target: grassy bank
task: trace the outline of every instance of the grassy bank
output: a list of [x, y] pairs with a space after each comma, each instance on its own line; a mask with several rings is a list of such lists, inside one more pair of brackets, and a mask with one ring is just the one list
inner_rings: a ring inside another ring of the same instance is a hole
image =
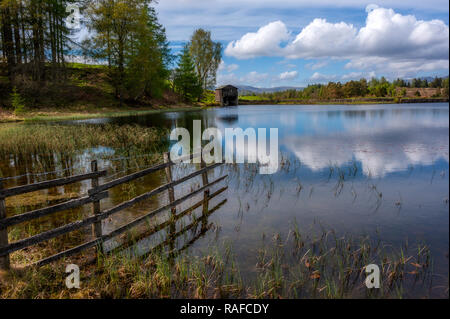
[[[60, 83], [43, 82], [38, 85], [34, 83], [19, 83], [16, 92], [5, 75], [0, 75], [0, 123], [35, 120], [55, 120], [78, 119], [146, 114], [163, 110], [181, 110], [197, 108], [214, 104], [214, 94], [206, 91], [203, 99], [197, 103], [189, 105], [181, 101], [179, 96], [168, 87], [164, 89], [159, 98], [149, 98], [138, 101], [128, 100], [122, 101], [122, 105], [117, 97], [106, 67], [102, 65], [91, 65], [76, 63], [69, 63], [66, 68], [67, 76], [65, 80]], [[15, 109], [21, 104], [20, 113]], [[16, 95], [14, 100], [14, 91]]]
[[177, 104], [178, 105], [153, 107], [124, 107], [120, 108], [116, 107], [92, 108], [88, 109], [84, 108], [61, 109], [53, 108], [49, 108], [27, 111], [21, 114], [15, 115], [14, 112], [8, 111], [4, 111], [0, 112], [0, 123], [27, 122], [52, 121], [77, 120], [98, 118], [130, 116], [145, 115], [169, 111], [190, 111], [199, 110], [200, 106]]
[[[419, 245], [410, 248], [406, 242], [401, 248], [396, 249], [386, 243], [364, 237], [339, 236], [331, 230], [322, 230], [309, 237], [302, 234], [295, 224], [285, 239], [276, 233], [271, 239], [263, 239], [259, 249], [248, 253], [258, 255], [258, 262], [254, 266], [252, 275], [242, 273], [239, 266], [235, 261], [232, 247], [226, 244], [221, 247], [213, 245], [207, 253], [195, 256], [187, 254], [177, 256], [165, 250], [152, 251], [143, 258], [134, 258], [129, 254], [118, 254], [101, 257], [96, 265], [81, 267], [81, 289], [66, 289], [65, 284], [65, 266], [68, 262], [35, 269], [17, 269], [1, 275], [0, 298], [356, 298], [382, 298], [427, 297], [426, 288], [415, 294], [414, 287], [427, 287], [432, 275], [431, 258], [428, 247]], [[379, 265], [381, 274], [381, 288], [368, 290], [365, 285], [365, 266], [373, 263]]]

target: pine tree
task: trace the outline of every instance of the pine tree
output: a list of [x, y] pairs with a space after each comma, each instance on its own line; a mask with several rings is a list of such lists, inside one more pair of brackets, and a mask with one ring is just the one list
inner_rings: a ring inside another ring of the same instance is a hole
[[195, 70], [195, 67], [191, 56], [189, 52], [189, 48], [185, 46], [181, 54], [177, 69], [175, 70], [174, 83], [174, 87], [176, 92], [187, 102], [192, 102], [199, 99], [203, 93], [202, 84]]
[[128, 92], [135, 100], [144, 95], [151, 97], [160, 97], [166, 84], [166, 80], [169, 74], [168, 67], [172, 59], [170, 52], [168, 41], [166, 37], [165, 30], [158, 21], [154, 8], [145, 7], [141, 9], [141, 13], [137, 22], [139, 25], [132, 40], [129, 60], [127, 64], [126, 85]]

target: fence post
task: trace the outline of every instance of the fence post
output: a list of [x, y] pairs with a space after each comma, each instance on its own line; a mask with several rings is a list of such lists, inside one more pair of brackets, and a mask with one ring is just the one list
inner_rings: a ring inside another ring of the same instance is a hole
[[[174, 262], [175, 244], [176, 223], [175, 221], [176, 211], [176, 207], [171, 207], [171, 219], [174, 221], [170, 223], [168, 235], [169, 239], [168, 245], [169, 247], [169, 262], [172, 266]], [[167, 183], [171, 183], [173, 180], [171, 168], [172, 166], [172, 162], [170, 158], [170, 153], [166, 152], [164, 154], [164, 163], [170, 164], [165, 168], [166, 180], [167, 178]], [[172, 204], [175, 200], [174, 188], [169, 186], [168, 190], [169, 200]]]
[[[204, 193], [203, 208], [203, 215], [207, 215], [206, 214], [208, 211], [208, 199], [210, 194], [210, 190], [209, 189], [205, 189]], [[202, 172], [202, 178], [203, 186], [207, 185], [209, 183], [208, 180], [207, 172], [206, 170], [203, 174]], [[206, 167], [206, 163], [204, 161], [202, 156], [201, 161], [201, 167], [202, 169]]]
[[[169, 183], [171, 183], [173, 181], [171, 168], [173, 163], [172, 162], [170, 158], [170, 153], [166, 152], [165, 154], [164, 152], [164, 163], [168, 163], [169, 165], [165, 168], [165, 172], [168, 184]], [[173, 203], [175, 200], [174, 189], [173, 187], [169, 187], [168, 190], [169, 199], [170, 203]], [[171, 210], [172, 214], [175, 215], [176, 213], [176, 207], [172, 207]]]
[[[102, 221], [100, 220], [94, 223], [92, 227], [93, 235], [96, 238], [101, 238], [102, 236]], [[101, 213], [100, 208], [100, 201], [98, 200], [93, 202], [92, 210], [93, 214], [93, 215], [97, 215]], [[95, 188], [99, 186], [99, 178], [94, 176], [91, 180], [91, 188]], [[94, 161], [91, 161], [91, 171], [94, 172], [98, 172], [98, 164], [96, 160], [92, 160]], [[103, 243], [100, 243], [97, 247], [97, 258], [99, 254], [99, 253], [103, 253]]]
[[[4, 229], [0, 229], [0, 247], [4, 247], [8, 246], [8, 231], [6, 226]], [[0, 257], [0, 270], [8, 270], [10, 267], [10, 258], [8, 253], [7, 255], [3, 256]], [[6, 212], [5, 199], [0, 197], [0, 220], [6, 218]], [[4, 181], [0, 180], [0, 190], [4, 189], [3, 188], [3, 182]]]

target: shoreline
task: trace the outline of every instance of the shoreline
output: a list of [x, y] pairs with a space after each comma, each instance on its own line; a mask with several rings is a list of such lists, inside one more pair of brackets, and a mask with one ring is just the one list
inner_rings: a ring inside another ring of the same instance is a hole
[[332, 105], [336, 104], [343, 105], [368, 104], [405, 104], [428, 103], [448, 103], [450, 98], [408, 98], [404, 99], [400, 98], [356, 98], [354, 99], [343, 99], [321, 100], [310, 99], [306, 100], [250, 100], [240, 99], [239, 102], [240, 105], [306, 105]]
[[5, 123], [43, 122], [52, 121], [60, 121], [81, 120], [108, 117], [120, 117], [142, 115], [165, 112], [176, 111], [191, 111], [206, 108], [202, 106], [178, 105], [173, 105], [173, 106], [157, 108], [146, 108], [136, 107], [138, 108], [127, 107], [122, 109], [118, 108], [101, 108], [85, 111], [87, 110], [75, 110], [66, 109], [68, 110], [54, 109], [50, 108], [41, 110], [32, 110], [19, 116], [14, 115], [12, 112], [0, 110], [0, 124]]
[[[32, 110], [20, 116], [13, 115], [13, 112], [0, 109], [0, 124], [9, 123], [37, 122], [56, 121], [83, 120], [107, 117], [120, 117], [142, 115], [165, 112], [192, 111], [217, 107], [221, 105], [183, 105], [175, 105], [159, 107], [144, 108], [140, 107], [110, 108], [105, 107], [90, 110], [80, 109], [69, 109], [63, 110], [50, 108], [38, 110]], [[445, 98], [399, 99], [391, 98], [382, 98], [378, 99], [374, 98], [346, 99], [324, 100], [293, 100], [289, 101], [247, 100], [239, 100], [239, 105], [355, 105], [362, 104], [366, 105], [387, 104], [445, 103], [449, 103], [449, 99]]]

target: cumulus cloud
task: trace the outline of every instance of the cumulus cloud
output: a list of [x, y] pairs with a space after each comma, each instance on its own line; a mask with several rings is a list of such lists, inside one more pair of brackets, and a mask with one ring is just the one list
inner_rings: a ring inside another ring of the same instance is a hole
[[353, 25], [345, 22], [331, 23], [323, 19], [315, 19], [301, 31], [294, 39], [282, 47], [282, 42], [289, 40], [289, 32], [283, 22], [279, 21], [271, 23], [261, 28], [255, 33], [248, 33], [239, 40], [231, 42], [225, 51], [227, 55], [242, 59], [260, 56], [279, 56], [292, 59], [303, 58], [307, 59], [320, 58], [351, 59], [347, 67], [363, 69], [372, 68], [378, 65], [384, 69], [389, 69], [405, 74], [409, 72], [426, 71], [448, 68], [449, 48], [449, 27], [443, 21], [434, 19], [429, 21], [419, 20], [414, 15], [404, 15], [397, 13], [393, 10], [374, 6], [368, 6], [365, 26], [359, 29]]
[[328, 65], [328, 61], [318, 61], [320, 62], [313, 63], [309, 63], [304, 66], [307, 68], [308, 68], [312, 70], [316, 70], [324, 67]]
[[236, 64], [232, 64], [227, 66], [227, 71], [230, 72], [237, 71], [235, 70], [239, 69], [239, 66]]
[[299, 71], [287, 71], [289, 72], [284, 72], [280, 74], [279, 79], [282, 80], [291, 80], [297, 78], [299, 73], [297, 72]]
[[366, 12], [368, 13], [375, 9], [379, 8], [379, 6], [375, 4], [370, 4], [366, 6]]
[[261, 73], [253, 71], [243, 75], [239, 76], [234, 73], [229, 73], [219, 72], [217, 76], [217, 85], [233, 84], [238, 85], [236, 84], [255, 85], [261, 85], [261, 83], [269, 79], [269, 73]]
[[253, 71], [240, 78], [240, 82], [244, 83], [257, 84], [268, 79], [269, 75], [266, 73], [261, 73], [254, 71]]
[[376, 73], [373, 71], [371, 72], [352, 72], [345, 74], [342, 75], [341, 79], [345, 81], [348, 80], [359, 80], [362, 78], [371, 78], [376, 77]]
[[367, 18], [365, 27], [361, 28], [356, 38], [358, 46], [358, 51], [370, 56], [389, 57], [408, 57], [414, 59], [448, 59], [449, 53], [449, 28], [442, 20], [432, 20], [428, 21], [418, 20], [412, 15], [403, 15], [396, 13], [391, 9], [378, 8], [370, 11]]
[[235, 64], [227, 64], [222, 60], [220, 64], [219, 65], [218, 72], [228, 72], [228, 73], [236, 71], [238, 68], [239, 70], [239, 65]]
[[315, 19], [300, 32], [292, 43], [291, 43], [283, 50], [288, 58], [310, 58], [331, 57], [352, 54], [356, 45], [356, 38], [357, 30], [353, 25], [342, 22], [333, 24], [328, 22], [324, 19]]
[[310, 81], [315, 82], [328, 82], [336, 79], [338, 77], [335, 75], [330, 75], [322, 74], [318, 72], [315, 72], [309, 79]]
[[238, 76], [237, 76], [233, 73], [218, 73], [217, 75], [217, 79], [216, 81], [218, 86], [222, 85], [233, 84], [239, 84], [240, 82], [240, 80]]
[[233, 56], [240, 59], [244, 59], [253, 58], [259, 56], [268, 56], [280, 54], [282, 50], [280, 46], [281, 42], [289, 40], [289, 33], [285, 24], [280, 21], [270, 22], [268, 25], [262, 27], [255, 33], [247, 33], [239, 40], [229, 43], [224, 53], [229, 56]]

